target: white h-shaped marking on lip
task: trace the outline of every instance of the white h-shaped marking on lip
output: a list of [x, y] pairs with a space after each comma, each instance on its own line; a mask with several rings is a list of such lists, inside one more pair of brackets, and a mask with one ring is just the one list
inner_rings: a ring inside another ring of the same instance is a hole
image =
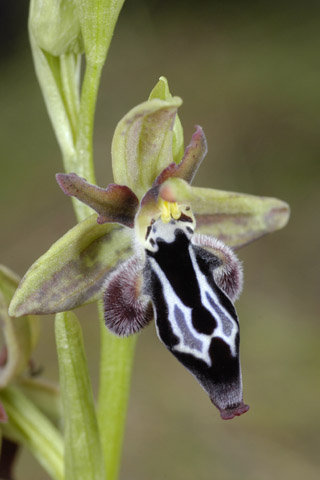
[[[192, 324], [192, 309], [184, 305], [180, 299], [175, 293], [166, 276], [154, 258], [149, 258], [152, 269], [158, 277], [162, 285], [163, 293], [168, 309], [168, 320], [173, 332], [179, 339], [179, 344], [173, 347], [173, 350], [193, 355], [196, 358], [198, 358], [206, 363], [209, 367], [213, 365], [209, 353], [209, 351], [212, 335], [203, 334], [196, 331]], [[177, 322], [175, 311], [176, 306], [182, 311], [187, 329], [194, 338], [196, 343], [201, 342], [203, 346], [201, 351], [198, 349], [187, 344], [183, 335], [183, 333]]]
[[[179, 339], [179, 344], [173, 347], [173, 350], [190, 354], [204, 361], [210, 367], [212, 363], [209, 353], [210, 346], [212, 338], [217, 337], [222, 339], [230, 348], [231, 353], [235, 358], [236, 354], [235, 338], [238, 331], [238, 326], [233, 318], [220, 302], [217, 296], [208, 283], [205, 276], [200, 270], [192, 247], [190, 244], [189, 252], [193, 267], [199, 286], [202, 304], [211, 314], [218, 324], [211, 335], [200, 333], [193, 327], [192, 320], [192, 309], [184, 305], [183, 303], [174, 291], [162, 269], [154, 258], [149, 258], [152, 269], [157, 275], [162, 285], [163, 293], [168, 309], [168, 320], [174, 333]], [[182, 313], [186, 328], [184, 333], [181, 327], [181, 323], [176, 316], [176, 306]], [[221, 313], [223, 314], [226, 320], [230, 322], [231, 328], [231, 333], [227, 335], [224, 328]], [[217, 306], [219, 311], [215, 310], [213, 305], [210, 303], [207, 294]], [[193, 346], [191, 345], [190, 338], [188, 343], [187, 337], [190, 335], [195, 341]], [[198, 347], [202, 344], [202, 349]]]
[[[196, 259], [193, 247], [189, 244], [189, 252], [190, 256], [197, 279], [200, 290], [201, 299], [202, 303], [213, 316], [218, 324], [212, 336], [213, 337], [220, 337], [223, 341], [229, 345], [232, 355], [236, 357], [236, 351], [235, 338], [238, 331], [238, 326], [233, 318], [220, 302], [216, 294], [210, 286], [207, 281], [205, 275], [201, 272]], [[214, 308], [209, 301], [207, 297], [207, 292], [212, 298], [215, 304], [216, 303], [223, 314], [232, 324], [232, 330], [230, 335], [226, 335], [223, 330], [223, 323], [221, 318], [217, 311], [214, 310]]]

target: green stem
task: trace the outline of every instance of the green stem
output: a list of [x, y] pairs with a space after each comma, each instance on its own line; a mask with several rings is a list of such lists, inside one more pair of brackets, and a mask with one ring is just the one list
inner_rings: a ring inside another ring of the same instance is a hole
[[64, 96], [64, 101], [72, 130], [74, 143], [76, 138], [77, 126], [80, 104], [80, 96], [79, 73], [81, 62], [81, 55], [76, 55], [72, 53], [61, 55], [60, 64], [62, 91]]
[[131, 375], [136, 341], [136, 336], [121, 338], [117, 337], [109, 332], [104, 325], [102, 304], [99, 304], [99, 313], [101, 321], [101, 350], [100, 373], [100, 383], [98, 405], [98, 422], [100, 430], [100, 434], [104, 455], [106, 471], [106, 478], [109, 480], [116, 480], [118, 477], [126, 416], [129, 395]]
[[81, 326], [74, 312], [64, 312], [56, 315], [55, 327], [60, 379], [61, 393], [64, 415], [65, 463], [65, 472], [67, 480], [105, 480], [104, 463], [91, 385], [83, 342]]
[[88, 182], [95, 183], [95, 177], [93, 161], [93, 139], [94, 117], [97, 98], [102, 69], [103, 64], [95, 64], [87, 63], [82, 86], [80, 108], [78, 123], [78, 132], [76, 145], [78, 174], [81, 176], [85, 175]]
[[63, 447], [63, 441], [60, 433], [39, 409], [18, 390], [14, 388], [8, 388], [1, 391], [0, 398], [3, 405], [8, 416], [9, 422], [1, 426], [3, 433], [9, 437], [14, 439], [29, 449], [39, 462], [55, 480], [64, 480], [64, 474]]
[[[74, 160], [74, 165], [68, 165], [67, 171], [71, 171], [76, 172], [79, 176], [85, 178], [89, 183], [96, 184], [93, 157], [93, 139], [94, 117], [98, 92], [102, 69], [102, 64], [94, 65], [87, 63], [82, 86], [80, 106], [77, 127], [76, 152]], [[78, 221], [84, 220], [88, 215], [92, 214], [92, 210], [86, 205], [76, 199], [72, 199], [76, 215]]]

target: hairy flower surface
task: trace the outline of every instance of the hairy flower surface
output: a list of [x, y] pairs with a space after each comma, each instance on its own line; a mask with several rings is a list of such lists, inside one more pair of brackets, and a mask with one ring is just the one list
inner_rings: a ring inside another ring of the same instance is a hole
[[197, 127], [189, 145], [183, 154], [183, 132], [176, 112], [182, 101], [170, 95], [166, 80], [162, 77], [147, 101], [134, 108], [118, 123], [113, 140], [112, 157], [115, 183], [103, 188], [92, 185], [75, 173], [57, 174], [57, 180], [64, 193], [81, 201], [97, 212], [73, 228], [29, 269], [11, 303], [10, 314], [51, 313], [68, 310], [103, 296], [106, 326], [115, 334], [124, 336], [136, 333], [155, 319], [158, 336], [167, 348], [197, 379], [218, 409], [223, 419], [229, 419], [246, 412], [249, 407], [243, 403], [241, 372], [239, 357], [239, 323], [233, 303], [242, 291], [242, 268], [233, 250], [285, 225], [289, 215], [288, 204], [276, 199], [194, 187], [190, 185], [208, 149], [202, 127]]

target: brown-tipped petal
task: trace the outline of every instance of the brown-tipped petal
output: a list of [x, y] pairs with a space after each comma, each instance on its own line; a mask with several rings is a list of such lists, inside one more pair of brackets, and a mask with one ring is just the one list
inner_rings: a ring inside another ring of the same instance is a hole
[[219, 259], [221, 263], [219, 266], [215, 266], [212, 271], [213, 276], [216, 283], [228, 296], [231, 300], [233, 302], [238, 299], [241, 293], [243, 284], [243, 272], [241, 264], [239, 260], [231, 248], [226, 245], [221, 241], [211, 236], [196, 234], [194, 234], [191, 239], [192, 244], [200, 247], [210, 254], [213, 255]]
[[143, 278], [142, 274], [143, 264], [138, 256], [134, 256], [124, 262], [113, 272], [108, 277], [104, 285], [105, 291], [103, 298], [105, 317], [105, 324], [110, 331], [119, 336], [127, 336], [136, 333], [149, 324], [153, 317], [153, 308], [149, 297], [143, 295]]
[[172, 163], [162, 171], [153, 184], [158, 186], [171, 177], [177, 177], [191, 183], [199, 167], [207, 152], [207, 143], [205, 135], [201, 127], [196, 125], [196, 130], [192, 137], [191, 142], [185, 151], [183, 158], [179, 164]]
[[22, 280], [11, 302], [9, 311], [11, 316], [19, 316], [31, 313], [38, 314], [44, 314], [55, 313], [72, 309], [95, 300], [101, 295], [101, 289], [107, 273], [121, 261], [127, 258], [132, 252], [132, 237], [128, 228], [112, 224], [97, 225], [97, 215], [92, 215], [77, 225], [51, 246], [49, 250], [32, 265]]
[[74, 172], [69, 174], [57, 174], [56, 179], [60, 187], [66, 195], [74, 197], [94, 209], [99, 215], [97, 221], [100, 224], [110, 222], [118, 223], [132, 228], [134, 223], [134, 217], [138, 209], [139, 202], [136, 196], [129, 187], [115, 184], [111, 184], [105, 189], [99, 187], [88, 183], [85, 179], [81, 178]]
[[232, 419], [236, 416], [240, 416], [248, 411], [250, 407], [242, 402], [237, 406], [232, 408], [224, 409], [220, 409], [220, 414], [222, 419], [224, 420], [228, 420]]
[[290, 209], [287, 203], [275, 198], [257, 196], [211, 189], [192, 187], [180, 178], [170, 178], [160, 186], [160, 197], [164, 200], [172, 202], [190, 203], [197, 222], [196, 228], [198, 233], [211, 235], [221, 240], [230, 247], [238, 248], [251, 242], [266, 234], [282, 228], [287, 224], [290, 214]]

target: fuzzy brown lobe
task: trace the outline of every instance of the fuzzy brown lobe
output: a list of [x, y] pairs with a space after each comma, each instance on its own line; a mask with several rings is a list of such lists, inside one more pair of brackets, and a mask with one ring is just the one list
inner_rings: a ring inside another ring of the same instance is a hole
[[136, 333], [148, 324], [153, 318], [153, 308], [149, 298], [141, 295], [143, 283], [141, 262], [136, 255], [120, 265], [107, 279], [105, 285], [105, 291], [103, 299], [105, 315], [105, 324], [110, 331], [119, 336], [127, 336]]
[[217, 284], [228, 296], [231, 300], [233, 302], [238, 299], [241, 293], [243, 285], [243, 272], [241, 264], [239, 260], [231, 248], [230, 248], [221, 241], [213, 237], [206, 235], [195, 234], [192, 238], [192, 244], [199, 246], [206, 250], [220, 259], [221, 265], [213, 270], [214, 279]]

